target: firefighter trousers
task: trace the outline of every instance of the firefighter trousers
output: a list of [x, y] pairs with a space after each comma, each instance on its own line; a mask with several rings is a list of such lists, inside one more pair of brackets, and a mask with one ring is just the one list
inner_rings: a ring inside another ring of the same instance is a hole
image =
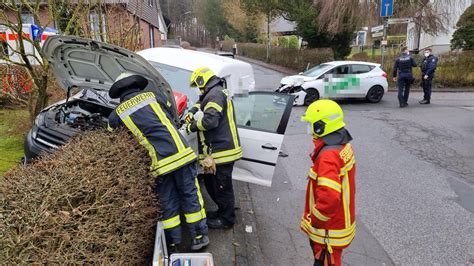
[[211, 198], [216, 204], [218, 207], [217, 213], [218, 217], [224, 220], [227, 224], [232, 225], [235, 223], [235, 202], [233, 186], [232, 181], [232, 175], [234, 164], [233, 162], [228, 164], [218, 165], [216, 167], [216, 175], [204, 175], [204, 178], [206, 189]]
[[[316, 258], [316, 254], [317, 254], [324, 248], [326, 248], [324, 246], [316, 243], [313, 243], [310, 239], [310, 245], [312, 249], [313, 253], [314, 258], [315, 256], [314, 266], [325, 266], [324, 261], [317, 260]], [[343, 249], [332, 247], [333, 252], [332, 255], [334, 259], [333, 265], [337, 266], [341, 266], [342, 264], [342, 257]]]
[[196, 161], [186, 165], [170, 173], [158, 177], [156, 183], [156, 192], [159, 200], [162, 213], [161, 219], [165, 230], [166, 239], [168, 244], [181, 244], [181, 228], [180, 211], [182, 210], [192, 238], [201, 235], [208, 235], [208, 228], [206, 222], [206, 217], [203, 200], [197, 178], [197, 166]]

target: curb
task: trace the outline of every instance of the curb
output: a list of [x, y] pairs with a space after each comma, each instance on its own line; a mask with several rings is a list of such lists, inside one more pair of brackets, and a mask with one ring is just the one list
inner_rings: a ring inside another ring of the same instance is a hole
[[[432, 93], [440, 93], [438, 92], [445, 93], [459, 93], [474, 92], [474, 87], [455, 88], [439, 88], [433, 87], [432, 89]], [[419, 88], [413, 89], [414, 88], [410, 89], [410, 92], [423, 92], [423, 89]], [[388, 91], [391, 92], [398, 92], [398, 89], [396, 88], [389, 88]]]
[[[265, 265], [263, 256], [260, 248], [260, 244], [258, 236], [258, 232], [252, 198], [251, 197], [249, 188], [249, 184], [241, 182], [237, 182], [235, 192], [237, 192], [235, 196], [239, 200], [238, 205], [240, 208], [240, 221], [242, 222], [236, 224], [234, 230], [234, 239], [233, 241], [240, 244], [235, 246], [235, 265], [257, 265]], [[246, 230], [252, 230], [249, 232]]]

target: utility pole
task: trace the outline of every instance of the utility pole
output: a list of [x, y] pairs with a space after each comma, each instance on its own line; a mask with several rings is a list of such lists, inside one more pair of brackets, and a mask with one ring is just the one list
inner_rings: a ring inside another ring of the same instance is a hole
[[383, 37], [381, 43], [381, 64], [383, 68], [383, 64], [384, 66], [385, 49], [388, 43], [387, 38], [388, 18], [392, 16], [393, 14], [393, 8], [394, 0], [381, 0], [380, 9], [380, 16], [384, 18], [383, 31]]
[[383, 69], [384, 63], [385, 51], [387, 39], [387, 34], [388, 22], [388, 18], [384, 18], [383, 36], [381, 44], [381, 64]]
[[267, 44], [266, 59], [268, 63], [270, 61], [270, 57], [271, 39], [270, 29], [271, 15], [271, 10], [269, 10], [267, 16]]

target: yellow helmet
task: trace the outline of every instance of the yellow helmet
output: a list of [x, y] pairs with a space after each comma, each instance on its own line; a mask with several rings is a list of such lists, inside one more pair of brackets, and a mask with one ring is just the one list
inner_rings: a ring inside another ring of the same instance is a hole
[[340, 129], [345, 126], [343, 112], [340, 106], [335, 102], [331, 100], [324, 99], [316, 101], [309, 105], [304, 116], [301, 117], [301, 120], [310, 123], [312, 126], [312, 130], [313, 136], [322, 137]]
[[214, 73], [210, 68], [206, 67], [199, 67], [192, 73], [190, 83], [190, 87], [197, 87], [202, 90], [206, 85], [209, 80], [214, 76]]

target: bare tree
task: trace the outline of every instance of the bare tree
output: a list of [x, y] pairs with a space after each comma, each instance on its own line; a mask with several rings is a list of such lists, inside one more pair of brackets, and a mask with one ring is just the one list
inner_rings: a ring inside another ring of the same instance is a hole
[[[22, 15], [25, 11], [32, 15], [36, 25], [40, 28], [39, 37], [44, 29], [54, 21], [60, 33], [64, 35], [73, 35], [105, 41], [134, 51], [141, 47], [142, 35], [137, 14], [130, 14], [126, 12], [123, 5], [115, 3], [111, 4], [105, 0], [16, 0], [3, 0], [0, 4], [0, 25], [4, 26], [17, 37], [15, 45], [8, 45], [9, 52], [18, 56], [21, 60], [12, 60], [7, 54], [0, 54], [0, 58], [9, 64], [7, 68], [18, 73], [18, 68], [25, 70], [31, 81], [32, 89], [27, 98], [21, 97], [18, 90], [9, 90], [7, 95], [5, 91], [3, 95], [9, 97], [11, 101], [23, 105], [27, 105], [30, 113], [31, 121], [48, 104], [49, 94], [48, 86], [49, 82], [50, 66], [41, 48], [41, 38], [34, 39], [22, 33], [23, 26]], [[90, 18], [91, 12], [95, 12], [97, 21], [92, 25]], [[107, 25], [110, 20], [121, 22], [117, 26]], [[33, 52], [29, 51], [28, 46], [33, 46]], [[14, 81], [18, 79], [15, 73]], [[16, 81], [15, 85], [20, 84]]]
[[[380, 1], [376, 0], [313, 0], [314, 4], [320, 7], [320, 11], [319, 20], [321, 27], [327, 27], [328, 32], [338, 32], [346, 23], [358, 25], [356, 26], [381, 24], [382, 20], [380, 16]], [[453, 14], [459, 12], [457, 5], [470, 0], [397, 0], [394, 4], [394, 17], [399, 18], [414, 18], [415, 23], [420, 26], [423, 31], [433, 35], [447, 31], [450, 24], [449, 21]]]

